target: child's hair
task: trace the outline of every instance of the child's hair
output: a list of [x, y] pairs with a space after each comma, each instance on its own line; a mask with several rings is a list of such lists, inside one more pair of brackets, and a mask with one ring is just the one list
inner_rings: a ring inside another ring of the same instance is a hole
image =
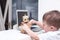
[[44, 14], [43, 18], [43, 22], [44, 20], [47, 24], [48, 25], [53, 26], [57, 28], [60, 28], [60, 12], [56, 10], [51, 10], [53, 11], [50, 11]]

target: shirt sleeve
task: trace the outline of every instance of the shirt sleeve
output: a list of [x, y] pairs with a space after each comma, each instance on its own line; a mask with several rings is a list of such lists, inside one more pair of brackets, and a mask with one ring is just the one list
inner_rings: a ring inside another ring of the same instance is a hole
[[46, 33], [40, 34], [38, 35], [39, 39], [40, 40], [56, 40], [55, 35], [56, 34], [52, 33], [48, 32], [50, 33]]
[[46, 40], [48, 36], [47, 34], [39, 34], [41, 35], [37, 35], [39, 36], [39, 40]]

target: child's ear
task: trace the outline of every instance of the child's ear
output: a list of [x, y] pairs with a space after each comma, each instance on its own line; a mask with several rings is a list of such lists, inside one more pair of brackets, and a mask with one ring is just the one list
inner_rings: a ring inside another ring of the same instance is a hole
[[51, 29], [52, 31], [56, 30], [56, 27], [52, 26], [51, 25]]
[[54, 29], [54, 26], [51, 26], [51, 29]]

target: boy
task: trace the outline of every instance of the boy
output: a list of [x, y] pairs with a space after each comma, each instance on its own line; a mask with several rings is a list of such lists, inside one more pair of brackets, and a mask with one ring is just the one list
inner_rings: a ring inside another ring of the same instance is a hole
[[28, 34], [29, 35], [34, 39], [37, 40], [60, 40], [60, 30], [59, 32], [60, 24], [60, 12], [56, 10], [51, 10], [53, 11], [50, 11], [44, 14], [43, 19], [43, 23], [33, 20], [32, 20], [28, 23], [32, 24], [36, 24], [40, 26], [41, 28], [45, 30], [45, 33], [37, 35], [37, 34], [30, 30], [31, 29], [27, 26], [29, 25], [27, 25], [23, 23], [21, 23], [25, 26], [22, 26], [23, 28]]

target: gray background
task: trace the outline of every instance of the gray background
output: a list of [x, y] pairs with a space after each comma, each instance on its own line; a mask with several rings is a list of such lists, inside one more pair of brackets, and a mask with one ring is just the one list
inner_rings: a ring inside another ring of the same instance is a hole
[[12, 15], [13, 13], [12, 18], [12, 23], [13, 25], [17, 23], [17, 19], [15, 18], [17, 18], [16, 14], [16, 10], [19, 10], [17, 9], [22, 10], [27, 10], [30, 11], [28, 12], [32, 14], [28, 14], [33, 18], [33, 19], [38, 20], [38, 0], [12, 0]]

